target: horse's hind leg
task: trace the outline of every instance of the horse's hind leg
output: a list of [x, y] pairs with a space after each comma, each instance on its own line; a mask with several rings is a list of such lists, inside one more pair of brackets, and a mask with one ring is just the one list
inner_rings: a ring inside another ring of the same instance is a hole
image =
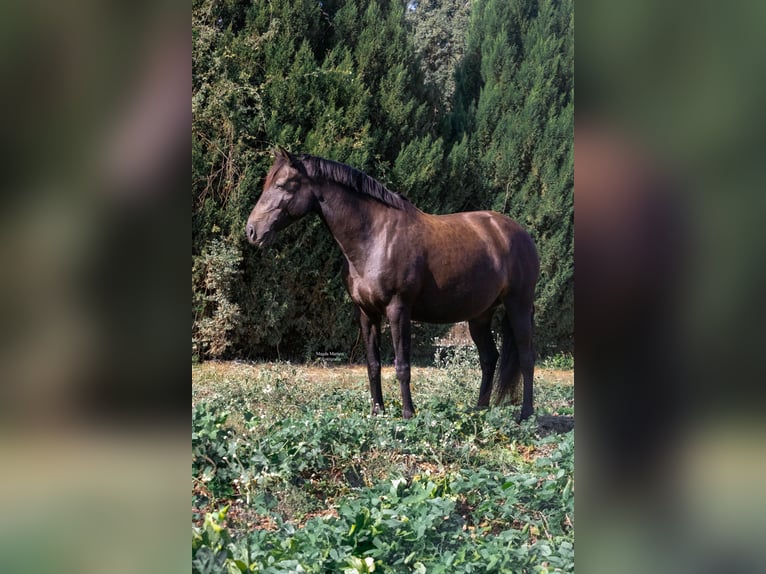
[[489, 404], [497, 361], [499, 355], [491, 331], [492, 311], [488, 311], [487, 313], [473, 320], [469, 321], [469, 329], [471, 337], [477, 347], [482, 373], [482, 377], [477, 406], [486, 408]]
[[523, 395], [520, 419], [524, 420], [533, 414], [533, 381], [535, 354], [533, 344], [533, 306], [532, 302], [509, 300], [506, 304], [507, 317], [510, 322], [523, 381]]
[[499, 404], [509, 399], [512, 404], [519, 404], [521, 396], [518, 390], [519, 384], [521, 377], [521, 372], [518, 351], [508, 311], [508, 303], [502, 317], [502, 345], [500, 355], [499, 376], [497, 394], [497, 402]]
[[379, 344], [380, 328], [380, 318], [370, 318], [361, 308], [359, 317], [363, 340], [365, 345], [368, 374], [372, 405], [372, 415], [385, 412], [383, 401], [381, 382], [381, 368]]

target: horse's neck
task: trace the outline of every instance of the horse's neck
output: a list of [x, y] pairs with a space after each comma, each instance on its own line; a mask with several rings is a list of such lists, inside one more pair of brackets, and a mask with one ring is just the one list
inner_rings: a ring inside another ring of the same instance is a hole
[[402, 212], [379, 203], [373, 199], [348, 191], [337, 185], [328, 184], [321, 190], [322, 198], [319, 203], [320, 214], [338, 244], [351, 265], [359, 269], [364, 268], [366, 260], [372, 249], [373, 243], [380, 240], [380, 235], [401, 216]]

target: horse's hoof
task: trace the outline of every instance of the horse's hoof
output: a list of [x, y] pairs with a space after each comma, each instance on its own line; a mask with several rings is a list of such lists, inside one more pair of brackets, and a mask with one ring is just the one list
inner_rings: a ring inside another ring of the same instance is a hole
[[409, 419], [413, 417], [414, 416], [414, 412], [410, 410], [403, 410], [403, 418], [405, 419]]
[[534, 413], [533, 409], [524, 409], [524, 407], [521, 411], [519, 418], [519, 422], [526, 420], [531, 417]]

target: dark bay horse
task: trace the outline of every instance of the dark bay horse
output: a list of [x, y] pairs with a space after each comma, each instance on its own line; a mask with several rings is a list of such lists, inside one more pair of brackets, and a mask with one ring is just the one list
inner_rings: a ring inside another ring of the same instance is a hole
[[[264, 189], [246, 224], [248, 242], [261, 247], [272, 242], [277, 232], [310, 212], [317, 213], [330, 231], [345, 256], [343, 275], [348, 293], [359, 310], [362, 335], [365, 344], [373, 414], [384, 413], [379, 345], [381, 319], [388, 318], [394, 345], [396, 375], [400, 385], [404, 419], [415, 414], [410, 391], [410, 362], [411, 320], [441, 324], [468, 321], [471, 336], [478, 349], [482, 374], [478, 403], [481, 408], [489, 405], [498, 355], [500, 360], [497, 394], [498, 402], [515, 397], [519, 379], [523, 374], [523, 396], [520, 419], [528, 418], [533, 412], [533, 382], [534, 354], [532, 342], [534, 292], [539, 273], [539, 260], [533, 240], [518, 223], [498, 213], [485, 211], [436, 216], [424, 213], [406, 199], [360, 171], [340, 163], [308, 155], [295, 156], [279, 148], [264, 184]], [[502, 317], [503, 343], [499, 355], [491, 331], [492, 314], [502, 305], [505, 311]]]

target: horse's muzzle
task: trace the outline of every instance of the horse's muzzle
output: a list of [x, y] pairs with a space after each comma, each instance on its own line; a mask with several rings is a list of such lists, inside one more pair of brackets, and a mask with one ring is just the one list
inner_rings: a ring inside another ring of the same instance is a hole
[[275, 237], [273, 230], [268, 230], [259, 237], [258, 232], [254, 223], [249, 222], [246, 226], [246, 235], [249, 243], [258, 247], [263, 247], [272, 243]]
[[256, 236], [256, 232], [254, 224], [250, 223], [247, 223], [246, 228], [246, 234], [248, 241], [252, 244], [256, 244], [257, 239]]

